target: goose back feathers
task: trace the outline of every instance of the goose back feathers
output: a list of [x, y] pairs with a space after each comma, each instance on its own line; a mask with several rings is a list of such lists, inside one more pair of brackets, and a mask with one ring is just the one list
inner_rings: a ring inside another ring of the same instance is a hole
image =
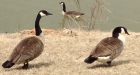
[[120, 40], [116, 38], [112, 37], [108, 37], [99, 42], [95, 48], [91, 53], [90, 55], [92, 55], [92, 57], [97, 57], [95, 58], [100, 57], [104, 57], [111, 56], [110, 60], [111, 59], [112, 60], [118, 56], [121, 52], [123, 49], [123, 42]]
[[44, 48], [44, 45], [41, 40], [37, 37], [36, 37], [32, 36], [34, 37], [29, 37], [25, 39], [24, 39], [14, 48], [13, 52], [10, 57], [9, 59], [11, 62], [16, 64], [25, 63], [26, 61], [30, 61], [39, 56], [42, 52]]

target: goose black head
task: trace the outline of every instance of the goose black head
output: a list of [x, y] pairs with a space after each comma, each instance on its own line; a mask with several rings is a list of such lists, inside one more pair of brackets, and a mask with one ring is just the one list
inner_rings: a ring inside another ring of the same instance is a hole
[[113, 37], [117, 38], [118, 37], [120, 33], [124, 33], [129, 35], [129, 34], [126, 28], [121, 26], [114, 28], [112, 35]]
[[63, 2], [58, 3], [61, 5], [66, 4]]
[[46, 11], [47, 10], [42, 10], [40, 11], [39, 12], [40, 16], [42, 17], [46, 15], [46, 16], [50, 15], [54, 15], [53, 14]]

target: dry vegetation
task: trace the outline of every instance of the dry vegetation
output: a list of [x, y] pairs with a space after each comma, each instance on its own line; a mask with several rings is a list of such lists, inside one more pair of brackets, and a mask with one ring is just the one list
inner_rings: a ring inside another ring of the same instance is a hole
[[[95, 75], [93, 74], [100, 75], [139, 75], [140, 73], [140, 49], [139, 45], [140, 43], [140, 33], [138, 33], [130, 32], [131, 35], [126, 37], [127, 39], [126, 45], [124, 50], [120, 56], [116, 59], [114, 61], [112, 66], [111, 67], [107, 67], [105, 63], [105, 65], [99, 62], [95, 62], [95, 63], [89, 65], [83, 62], [83, 61], [89, 54], [92, 48], [94, 48], [97, 43], [102, 39], [105, 37], [109, 36], [112, 34], [110, 32], [92, 31], [91, 32], [81, 31], [75, 31], [77, 35], [78, 36], [65, 35], [60, 31], [55, 31], [54, 33], [53, 29], [49, 34], [45, 35], [46, 40], [45, 41], [45, 47], [44, 51], [41, 56], [40, 56], [36, 59], [30, 62], [30, 68], [27, 70], [20, 69], [22, 65], [16, 65], [10, 69], [2, 69], [4, 68], [0, 67], [0, 75]], [[0, 36], [0, 64], [2, 64], [8, 57], [17, 43], [22, 39], [29, 36], [29, 35], [21, 33], [15, 33], [7, 34], [1, 33]]]

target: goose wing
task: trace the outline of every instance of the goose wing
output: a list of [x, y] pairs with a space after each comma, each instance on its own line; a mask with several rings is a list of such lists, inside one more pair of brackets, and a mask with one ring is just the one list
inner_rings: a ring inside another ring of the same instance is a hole
[[95, 48], [91, 53], [92, 56], [96, 57], [100, 57], [111, 56], [115, 56], [116, 58], [117, 53], [120, 53], [122, 49], [123, 44], [122, 41], [116, 38], [110, 37], [108, 37], [104, 39], [99, 42]]
[[10, 57], [10, 60], [14, 63], [22, 63], [23, 62], [32, 60], [40, 55], [43, 50], [44, 46], [41, 40], [36, 37], [28, 37], [30, 38], [23, 39], [15, 48], [13, 52]]
[[66, 12], [66, 14], [71, 15], [83, 15], [85, 14], [80, 12], [74, 11], [70, 11]]

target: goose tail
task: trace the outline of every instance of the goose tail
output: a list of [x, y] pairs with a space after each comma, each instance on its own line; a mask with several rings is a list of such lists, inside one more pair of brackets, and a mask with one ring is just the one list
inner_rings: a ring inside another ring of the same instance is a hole
[[97, 60], [99, 58], [95, 57], [92, 57], [91, 55], [83, 61], [86, 62], [84, 63], [90, 64]]
[[6, 60], [8, 61], [5, 61], [2, 65], [3, 68], [11, 68], [14, 64], [15, 63], [11, 63], [13, 62]]

